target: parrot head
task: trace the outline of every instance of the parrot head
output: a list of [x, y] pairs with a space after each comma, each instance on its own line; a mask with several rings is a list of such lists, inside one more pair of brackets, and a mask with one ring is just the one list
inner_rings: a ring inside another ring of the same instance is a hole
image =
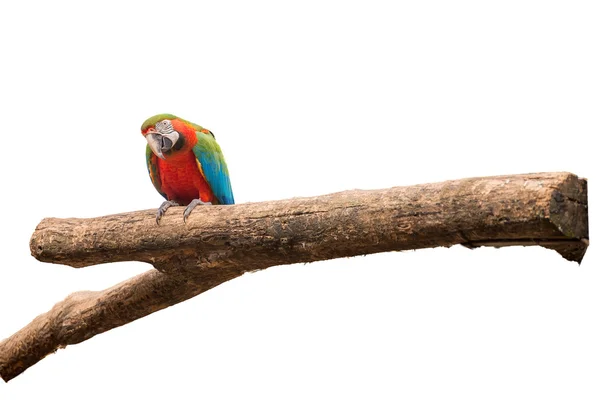
[[185, 146], [186, 138], [186, 134], [188, 129], [182, 129], [178, 127], [183, 121], [171, 114], [159, 114], [148, 119], [144, 122], [141, 129], [143, 135], [146, 139], [150, 148], [155, 155], [163, 160], [169, 155]]

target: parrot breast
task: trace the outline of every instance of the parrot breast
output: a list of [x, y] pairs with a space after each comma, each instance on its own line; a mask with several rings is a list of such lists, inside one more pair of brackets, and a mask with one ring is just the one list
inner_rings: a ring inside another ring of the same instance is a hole
[[163, 191], [169, 200], [173, 200], [182, 205], [188, 205], [192, 200], [200, 198], [204, 202], [213, 202], [214, 196], [210, 187], [197, 165], [196, 159], [193, 153], [190, 151], [177, 157], [173, 157], [168, 160], [157, 159], [159, 172]]

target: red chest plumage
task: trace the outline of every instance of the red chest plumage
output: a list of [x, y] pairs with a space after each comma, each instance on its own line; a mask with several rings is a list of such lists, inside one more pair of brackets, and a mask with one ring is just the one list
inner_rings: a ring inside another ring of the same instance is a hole
[[173, 200], [182, 205], [187, 205], [194, 199], [200, 198], [203, 202], [213, 202], [213, 192], [199, 170], [194, 153], [190, 151], [183, 154], [172, 157], [167, 160], [158, 159], [158, 167], [163, 191], [167, 196], [169, 200]]

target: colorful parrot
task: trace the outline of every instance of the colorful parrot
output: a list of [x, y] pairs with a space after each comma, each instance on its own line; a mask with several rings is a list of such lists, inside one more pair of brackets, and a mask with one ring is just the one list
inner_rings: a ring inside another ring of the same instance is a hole
[[169, 114], [160, 114], [147, 119], [141, 127], [142, 134], [147, 139], [146, 158], [148, 171], [152, 182], [159, 193], [166, 199], [157, 210], [156, 219], [157, 225], [168, 208], [175, 205], [188, 205], [183, 214], [185, 222], [195, 207], [199, 204], [207, 205], [214, 204], [234, 204], [234, 199], [231, 187], [228, 170], [223, 154], [212, 132], [198, 125]]

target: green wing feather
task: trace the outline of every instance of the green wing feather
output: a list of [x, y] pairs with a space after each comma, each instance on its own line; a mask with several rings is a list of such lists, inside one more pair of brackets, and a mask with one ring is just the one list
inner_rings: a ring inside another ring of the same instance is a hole
[[151, 180], [153, 184], [156, 189], [164, 198], [168, 200], [167, 196], [162, 190], [161, 185], [161, 181], [159, 172], [158, 167], [158, 158], [154, 154], [149, 146], [147, 144], [146, 149], [146, 159], [148, 171]]

